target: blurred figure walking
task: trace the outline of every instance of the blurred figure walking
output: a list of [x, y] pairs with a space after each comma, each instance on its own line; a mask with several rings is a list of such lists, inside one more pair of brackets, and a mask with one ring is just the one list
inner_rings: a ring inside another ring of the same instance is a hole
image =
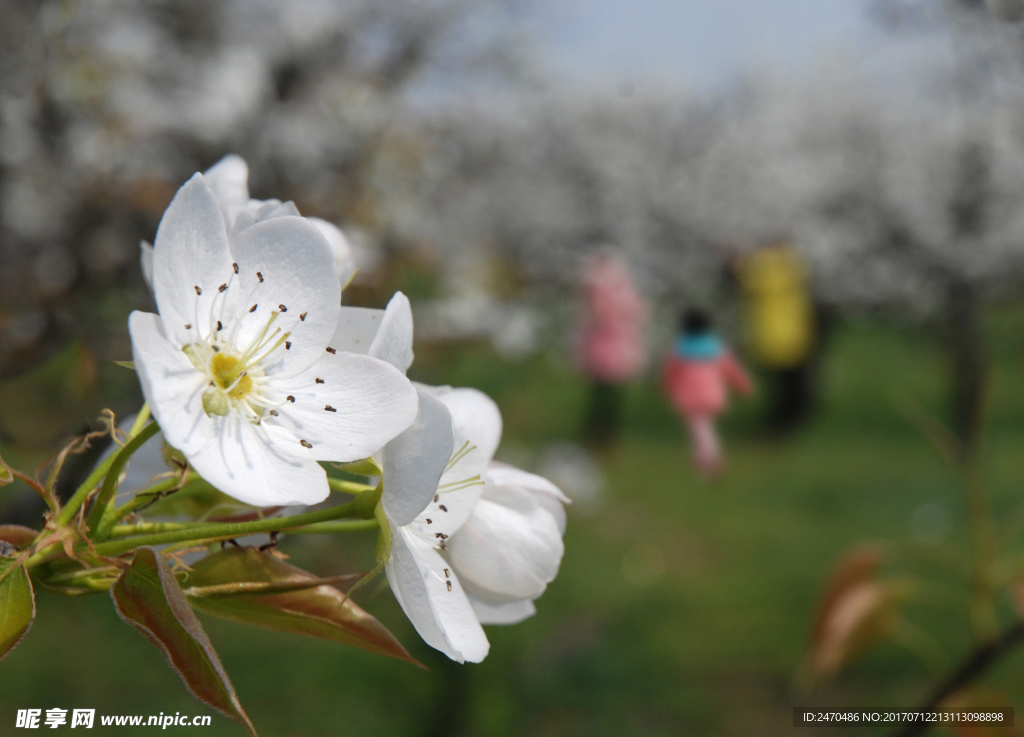
[[586, 265], [584, 281], [584, 314], [577, 345], [577, 356], [580, 369], [590, 379], [591, 389], [584, 430], [585, 439], [593, 446], [602, 447], [616, 439], [621, 421], [623, 385], [637, 376], [646, 366], [645, 332], [649, 309], [636, 289], [628, 267], [621, 258], [604, 251], [593, 256]]
[[737, 277], [742, 291], [746, 339], [757, 363], [766, 373], [771, 386], [766, 424], [772, 431], [787, 431], [796, 428], [808, 417], [813, 406], [815, 395], [817, 320], [808, 285], [808, 271], [803, 258], [794, 247], [784, 242], [777, 242], [754, 251], [740, 259]]
[[686, 424], [692, 440], [695, 464], [699, 471], [714, 476], [723, 471], [723, 459], [715, 425], [716, 418], [727, 408], [729, 386], [745, 396], [753, 393], [753, 385], [745, 370], [711, 328], [710, 318], [705, 312], [691, 308], [683, 313], [674, 349], [666, 361], [664, 373], [664, 389]]

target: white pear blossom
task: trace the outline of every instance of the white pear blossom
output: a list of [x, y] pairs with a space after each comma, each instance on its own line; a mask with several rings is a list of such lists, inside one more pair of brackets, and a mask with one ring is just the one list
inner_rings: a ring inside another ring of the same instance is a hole
[[[483, 490], [482, 476], [497, 447], [501, 433], [501, 415], [492, 399], [474, 389], [416, 387], [420, 394], [420, 416], [411, 428], [387, 445], [383, 452], [383, 488], [381, 506], [390, 529], [391, 547], [384, 568], [397, 600], [424, 641], [459, 662], [481, 662], [490, 649], [473, 604], [445, 554], [447, 542], [470, 518]], [[404, 470], [416, 468], [422, 472], [415, 474]]]
[[571, 501], [549, 480], [505, 464], [492, 462], [485, 473], [483, 492], [469, 519], [447, 542], [447, 558], [462, 584], [480, 622], [486, 624], [513, 624], [535, 614], [534, 602], [557, 575], [564, 549], [562, 538], [566, 522], [564, 506]]
[[[256, 223], [282, 216], [301, 216], [298, 210], [292, 201], [284, 202], [276, 199], [260, 200], [250, 198], [248, 187], [249, 168], [243, 158], [229, 153], [203, 174], [207, 185], [215, 197], [223, 215], [226, 229], [230, 239]], [[316, 226], [331, 247], [334, 257], [334, 268], [343, 289], [357, 273], [352, 250], [340, 229], [322, 218], [308, 217], [309, 221]], [[153, 245], [143, 240], [140, 245], [142, 271], [147, 284], [152, 288]]]
[[[419, 413], [414, 423], [373, 457], [384, 472], [381, 509], [392, 545], [384, 566], [397, 600], [425, 641], [458, 662], [481, 662], [490, 648], [480, 623], [507, 624], [518, 622], [534, 613], [533, 602], [556, 575], [562, 555], [565, 514], [561, 504], [570, 501], [549, 480], [491, 461], [501, 437], [501, 414], [493, 401], [479, 390], [419, 386]], [[385, 360], [403, 372], [412, 364], [413, 321], [408, 299], [399, 291], [384, 310], [344, 307], [332, 343], [347, 351], [367, 354]]]
[[333, 253], [320, 231], [304, 218], [286, 215], [256, 221], [229, 237], [224, 205], [199, 173], [181, 188], [161, 220], [152, 257], [154, 291], [160, 315], [134, 312], [129, 321], [134, 358], [146, 398], [169, 444], [179, 449], [202, 476], [223, 492], [254, 505], [312, 504], [323, 500], [330, 492], [319, 460], [345, 462], [367, 457], [410, 425], [417, 413], [417, 393], [401, 372], [378, 358], [344, 352], [330, 343], [340, 318], [340, 285], [333, 267]]
[[[449, 536], [466, 521], [481, 492], [481, 476], [497, 446], [501, 430], [501, 416], [492, 400], [476, 390], [416, 386], [420, 404], [415, 422], [373, 456], [383, 472], [383, 490], [379, 510], [391, 544], [385, 564], [386, 574], [399, 603], [425, 642], [460, 662], [481, 662], [490, 647], [472, 605], [441, 553]], [[378, 357], [404, 372], [412, 363], [413, 322], [408, 298], [397, 292], [384, 310], [344, 307], [332, 342], [345, 351]]]

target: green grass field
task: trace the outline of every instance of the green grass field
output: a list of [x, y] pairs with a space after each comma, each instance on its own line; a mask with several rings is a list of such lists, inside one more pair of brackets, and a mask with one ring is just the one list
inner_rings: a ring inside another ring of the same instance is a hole
[[[881, 646], [810, 695], [796, 693], [793, 684], [823, 581], [844, 550], [866, 540], [890, 541], [897, 552], [893, 575], [924, 575], [955, 593], [949, 602], [909, 602], [905, 616], [941, 641], [952, 664], [971, 647], [965, 584], [932, 560], [947, 555], [968, 564], [965, 506], [956, 476], [908, 418], [908, 405], [941, 416], [948, 382], [938, 341], [921, 330], [862, 321], [841, 327], [831, 341], [823, 367], [821, 411], [812, 423], [787, 440], [766, 438], [758, 431], [756, 402], [738, 404], [723, 428], [731, 464], [726, 478], [711, 484], [692, 475], [681, 429], [652, 379], [630, 387], [621, 442], [599, 462], [607, 477], [602, 506], [571, 510], [561, 573], [538, 604], [538, 616], [514, 628], [489, 627], [492, 652], [481, 666], [456, 666], [424, 646], [381, 581], [356, 598], [386, 623], [431, 672], [326, 643], [204, 619], [246, 709], [262, 735], [530, 735], [789, 735], [793, 705], [911, 708], [943, 671], [898, 643]], [[44, 592], [37, 595], [39, 615], [29, 638], [1, 665], [0, 734], [12, 734], [17, 708], [95, 708], [103, 714], [210, 713], [191, 698], [154, 648], [118, 620], [106, 595], [67, 600]], [[423, 381], [477, 386], [494, 396], [505, 414], [505, 457], [519, 463], [549, 442], [577, 438], [587, 388], [556, 360], [544, 355], [516, 365], [504, 364], [482, 346], [421, 349], [412, 375]], [[988, 490], [1004, 536], [1003, 552], [1024, 551], [1012, 521], [1024, 505], [1024, 313], [1006, 312], [991, 322], [989, 340], [993, 355], [985, 464]], [[341, 542], [324, 538], [285, 541], [295, 561], [325, 575], [371, 566], [373, 540], [365, 536]], [[1024, 648], [1004, 660], [985, 681], [1005, 705], [1022, 706]], [[954, 529], [943, 543], [915, 542], [910, 521], [925, 503], [949, 510]], [[209, 734], [242, 735], [243, 729], [216, 715]], [[882, 730], [801, 729], [798, 734], [884, 734]], [[1008, 602], [1001, 603], [1004, 622], [1014, 616]], [[196, 733], [196, 729], [169, 728], [167, 734]]]

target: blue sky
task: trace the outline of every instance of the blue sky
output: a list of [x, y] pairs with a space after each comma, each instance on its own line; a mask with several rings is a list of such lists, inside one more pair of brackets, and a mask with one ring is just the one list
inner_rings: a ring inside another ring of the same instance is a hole
[[787, 68], [808, 64], [818, 55], [843, 48], [857, 47], [871, 32], [860, 0], [563, 0], [559, 2], [539, 2], [527, 13], [532, 30], [538, 35], [550, 60], [570, 73], [611, 78], [612, 82], [638, 82], [648, 76], [686, 81], [699, 88], [714, 87], [735, 77], [742, 70], [765, 64]]

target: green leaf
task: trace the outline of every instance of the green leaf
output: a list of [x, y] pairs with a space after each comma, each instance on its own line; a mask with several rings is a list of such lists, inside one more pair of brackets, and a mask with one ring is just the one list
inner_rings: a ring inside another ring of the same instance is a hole
[[184, 517], [190, 520], [207, 519], [211, 517], [228, 516], [244, 512], [255, 513], [258, 508], [240, 502], [215, 489], [202, 479], [196, 479], [188, 483], [182, 490], [155, 500], [152, 504], [146, 506], [142, 512], [147, 518], [165, 518]]
[[190, 692], [200, 701], [243, 724], [252, 735], [257, 735], [242, 707], [214, 648], [188, 603], [177, 581], [157, 550], [150, 547], [139, 547], [136, 552], [134, 560], [110, 590], [117, 614], [162, 650], [171, 668], [177, 672]]
[[347, 473], [368, 477], [378, 476], [382, 473], [381, 469], [373, 459], [368, 458], [357, 461], [343, 464], [331, 464]]
[[118, 366], [133, 370], [135, 369], [134, 361], [114, 361], [113, 363]]
[[0, 558], [0, 662], [18, 645], [30, 629], [36, 613], [33, 588], [28, 574], [22, 564], [15, 564], [12, 558]]
[[[386, 627], [344, 595], [340, 590], [309, 573], [254, 548], [228, 548], [208, 556], [196, 564], [190, 572], [186, 592], [193, 607], [203, 613], [247, 624], [324, 639], [361, 648], [374, 653], [401, 659], [421, 667]], [[253, 585], [260, 584], [274, 588], [252, 590]]]

